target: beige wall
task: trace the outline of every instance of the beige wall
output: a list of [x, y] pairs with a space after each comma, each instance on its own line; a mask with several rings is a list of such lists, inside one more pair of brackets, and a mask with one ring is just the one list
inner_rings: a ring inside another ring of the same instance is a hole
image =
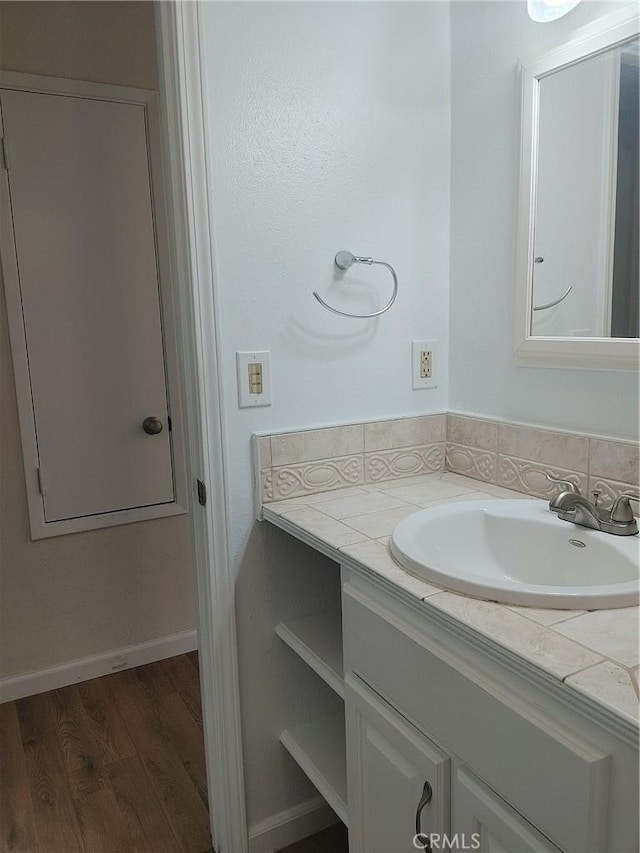
[[[194, 596], [187, 515], [155, 520], [31, 542], [29, 534], [24, 475], [3, 288], [0, 300], [0, 676], [17, 675], [195, 628]], [[6, 70], [157, 89], [153, 4], [137, 2], [1, 2], [0, 7], [0, 66]]]
[[158, 84], [153, 7], [151, 2], [54, 2], [15, 2], [4, 0], [0, 4], [0, 66], [5, 70], [145, 88], [157, 89]]

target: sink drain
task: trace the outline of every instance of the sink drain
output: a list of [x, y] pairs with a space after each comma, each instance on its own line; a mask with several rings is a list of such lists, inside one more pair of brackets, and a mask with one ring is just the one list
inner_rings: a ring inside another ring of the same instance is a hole
[[584, 548], [586, 547], [586, 543], [580, 540], [574, 539], [569, 539], [569, 543], [575, 547]]

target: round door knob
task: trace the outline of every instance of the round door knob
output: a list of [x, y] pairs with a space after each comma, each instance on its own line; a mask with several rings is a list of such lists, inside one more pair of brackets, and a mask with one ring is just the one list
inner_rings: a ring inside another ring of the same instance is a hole
[[161, 421], [155, 417], [152, 416], [145, 418], [142, 424], [142, 427], [145, 432], [150, 435], [155, 435], [160, 433], [163, 429], [163, 425]]

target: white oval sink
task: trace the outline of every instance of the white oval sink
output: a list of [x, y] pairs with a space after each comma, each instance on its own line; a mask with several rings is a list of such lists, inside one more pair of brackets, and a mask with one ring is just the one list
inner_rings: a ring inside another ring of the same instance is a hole
[[400, 522], [393, 531], [390, 546], [393, 557], [406, 570], [430, 583], [471, 596], [512, 604], [561, 609], [603, 609], [630, 606], [639, 604], [640, 540], [639, 535], [620, 537], [592, 530], [558, 519], [542, 500], [492, 500], [449, 503], [419, 511]]

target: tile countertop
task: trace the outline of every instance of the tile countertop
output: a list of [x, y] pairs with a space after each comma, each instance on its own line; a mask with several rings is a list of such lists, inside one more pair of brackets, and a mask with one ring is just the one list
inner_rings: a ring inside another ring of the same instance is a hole
[[396, 524], [406, 516], [426, 507], [454, 501], [483, 499], [499, 497], [525, 499], [529, 496], [451, 473], [437, 473], [326, 492], [263, 504], [264, 519], [277, 525], [284, 520], [288, 529], [311, 535], [336, 559], [343, 552], [370, 571], [387, 579], [412, 596], [442, 611], [532, 663], [543, 671], [628, 721], [639, 724], [639, 639], [640, 607], [593, 611], [549, 610], [500, 604], [452, 593], [418, 579], [400, 568], [391, 557], [388, 546], [389, 538]]

